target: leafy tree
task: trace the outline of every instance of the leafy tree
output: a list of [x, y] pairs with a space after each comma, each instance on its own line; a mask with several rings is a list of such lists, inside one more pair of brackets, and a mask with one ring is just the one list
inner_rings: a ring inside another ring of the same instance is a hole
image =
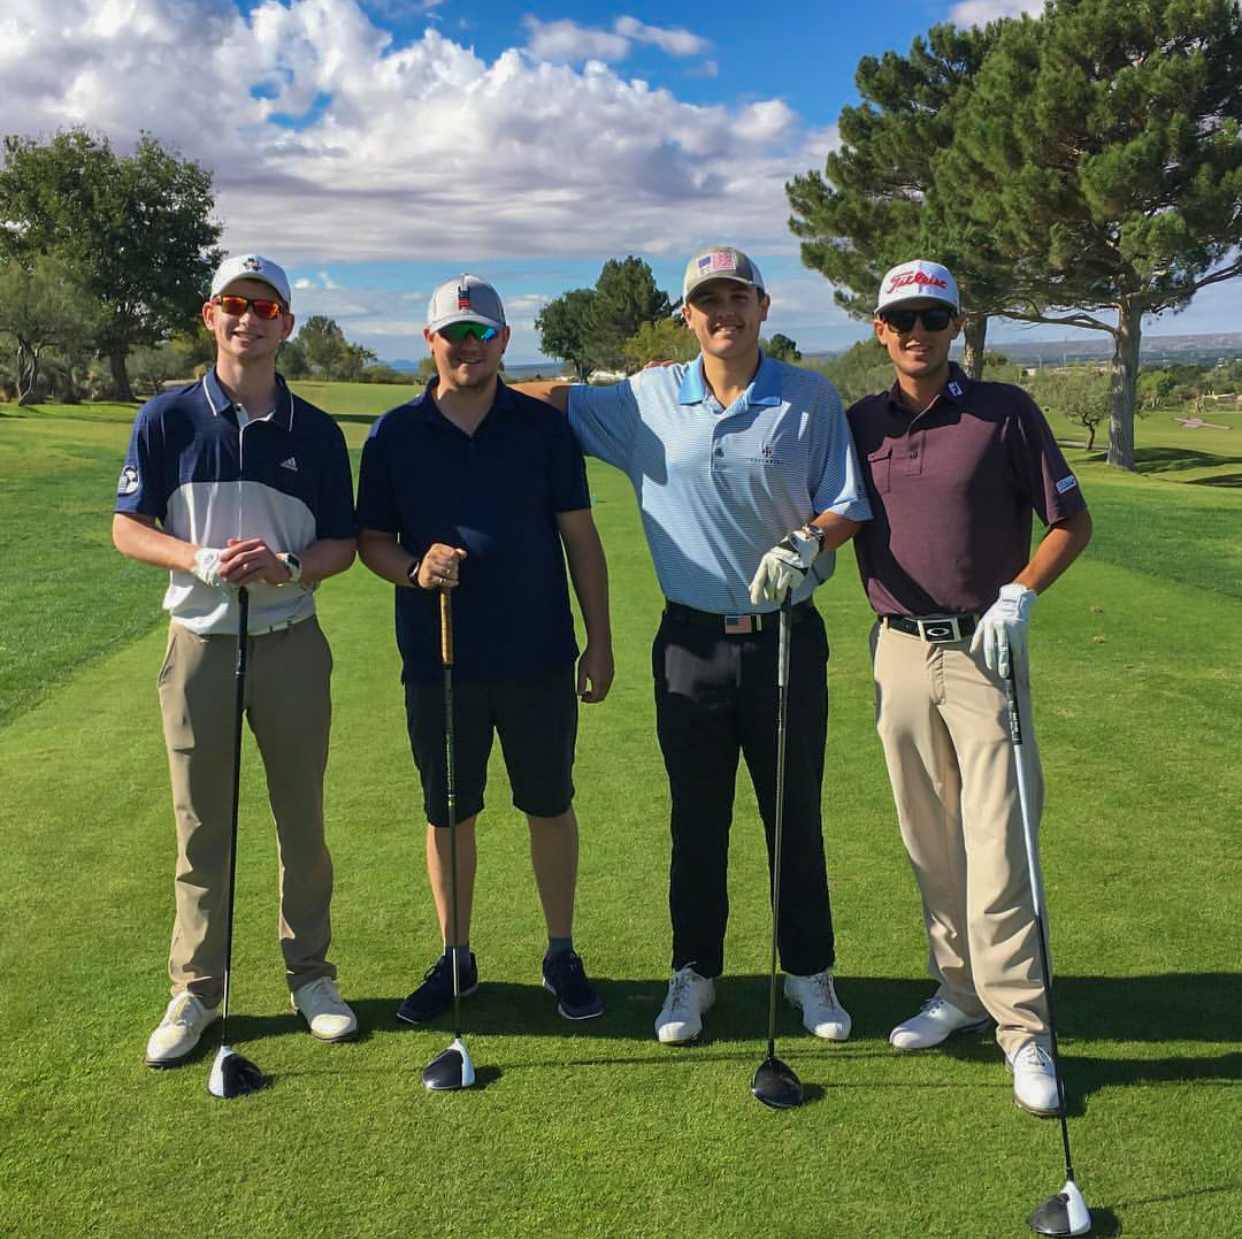
[[1102, 330], [1113, 337], [1108, 462], [1124, 469], [1134, 469], [1133, 423], [1143, 315], [1184, 308], [1197, 290], [1242, 273], [1242, 11], [1230, 0], [1052, 0], [1041, 20], [1004, 22], [955, 127], [954, 144], [936, 166], [937, 197], [943, 202], [951, 191], [960, 211], [1012, 256], [1009, 316]]
[[666, 361], [687, 362], [697, 357], [699, 350], [697, 339], [680, 317], [669, 316], [655, 322], [643, 322], [636, 332], [624, 345], [623, 351], [627, 367], [632, 371], [638, 370], [652, 362]]
[[131, 346], [155, 342], [170, 331], [187, 327], [198, 313], [207, 291], [211, 271], [218, 263], [221, 226], [210, 218], [214, 203], [211, 172], [164, 149], [155, 137], [143, 133], [131, 157], [117, 157], [105, 138], [76, 127], [59, 133], [49, 141], [12, 134], [4, 139], [4, 165], [0, 172], [0, 252], [29, 263], [35, 255], [57, 253], [66, 261], [88, 293], [105, 308], [96, 342], [110, 360], [115, 393], [119, 399], [133, 399], [124, 361]]
[[854, 76], [861, 104], [844, 108], [839, 118], [840, 148], [828, 155], [823, 173], [813, 170], [790, 181], [785, 188], [793, 212], [788, 225], [802, 239], [801, 260], [836, 285], [835, 301], [857, 318], [871, 319], [881, 278], [891, 266], [918, 256], [946, 263], [959, 282], [967, 315], [964, 333], [965, 367], [972, 377], [980, 377], [988, 316], [1001, 308], [1003, 275], [988, 257], [986, 239], [979, 230], [942, 217], [932, 220], [936, 162], [951, 141], [957, 117], [969, 97], [973, 82], [999, 30], [999, 24], [964, 30], [942, 23], [914, 40], [907, 57], [890, 50], [880, 58], [863, 57]]
[[278, 367], [281, 374], [287, 379], [296, 379], [310, 376], [311, 369], [303, 342], [298, 335], [283, 342], [278, 354]]
[[356, 382], [365, 366], [378, 360], [378, 356], [374, 351], [359, 344], [346, 342], [342, 352], [339, 377], [344, 381]]
[[296, 338], [303, 350], [307, 361], [311, 368], [326, 380], [331, 381], [335, 373], [346, 366], [348, 346], [342, 329], [333, 319], [320, 315], [313, 315], [304, 322]]
[[425, 385], [438, 375], [435, 358], [429, 355], [424, 357], [420, 361], [418, 371], [418, 378]]
[[541, 352], [546, 356], [558, 358], [568, 363], [579, 380], [584, 382], [593, 368], [591, 345], [592, 309], [595, 297], [594, 290], [581, 288], [568, 291], [544, 306], [535, 319], [535, 327], [539, 331]]
[[814, 367], [827, 376], [837, 387], [846, 406], [863, 397], [890, 388], [894, 380], [892, 363], [886, 349], [872, 336], [856, 343], [842, 355]]
[[1088, 433], [1087, 450], [1093, 450], [1098, 427], [1108, 419], [1109, 394], [1107, 377], [1093, 368], [1075, 367], [1065, 372], [1044, 375], [1032, 392], [1048, 412], [1062, 414], [1071, 424], [1083, 427]]
[[128, 366], [151, 397], [160, 394], [168, 380], [185, 375], [185, 359], [181, 351], [171, 344], [156, 346], [140, 346], [131, 352], [128, 359]]
[[58, 257], [35, 256], [29, 267], [14, 258], [0, 263], [0, 335], [11, 341], [16, 351], [14, 378], [18, 403], [25, 406], [37, 398], [44, 350], [58, 350], [64, 353], [77, 352], [98, 328], [99, 316], [96, 304], [73, 280], [65, 265]]
[[792, 363], [802, 360], [802, 355], [795, 341], [781, 333], [775, 333], [769, 340], [761, 342], [764, 352], [775, 359]]
[[597, 280], [588, 318], [589, 332], [589, 353], [596, 366], [613, 370], [623, 368], [625, 361], [625, 343], [635, 335], [643, 323], [656, 323], [669, 317], [672, 308], [667, 293], [657, 288], [651, 268], [643, 259], [630, 256], [623, 260], [609, 259], [604, 265]]
[[1138, 391], [1142, 407], [1148, 409], [1156, 409], [1162, 407], [1172, 396], [1178, 385], [1175, 375], [1167, 370], [1157, 369], [1141, 371], [1138, 383]]

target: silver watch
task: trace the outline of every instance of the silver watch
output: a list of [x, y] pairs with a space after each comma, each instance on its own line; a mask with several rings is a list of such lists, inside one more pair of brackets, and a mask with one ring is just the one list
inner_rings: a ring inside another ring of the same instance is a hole
[[286, 568], [290, 575], [289, 584], [296, 583], [302, 578], [303, 568], [301, 561], [296, 554], [289, 552], [277, 554], [277, 558]]

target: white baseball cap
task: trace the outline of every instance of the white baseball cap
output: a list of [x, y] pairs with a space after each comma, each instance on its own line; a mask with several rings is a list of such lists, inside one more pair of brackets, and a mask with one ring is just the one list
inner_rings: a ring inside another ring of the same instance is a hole
[[436, 288], [430, 299], [427, 315], [427, 328], [432, 334], [451, 324], [461, 322], [476, 322], [500, 331], [505, 325], [505, 314], [499, 295], [489, 283], [474, 275], [462, 274], [461, 276], [443, 283]]
[[913, 300], [928, 299], [940, 301], [951, 306], [955, 314], [960, 316], [960, 300], [956, 281], [946, 267], [937, 263], [918, 259], [900, 264], [888, 271], [881, 282], [876, 313]]
[[211, 297], [217, 296], [225, 290], [229, 284], [242, 279], [255, 280], [266, 284], [274, 290], [287, 307], [291, 305], [291, 293], [289, 281], [284, 271], [278, 264], [256, 254], [246, 254], [224, 260], [213, 275], [211, 287]]

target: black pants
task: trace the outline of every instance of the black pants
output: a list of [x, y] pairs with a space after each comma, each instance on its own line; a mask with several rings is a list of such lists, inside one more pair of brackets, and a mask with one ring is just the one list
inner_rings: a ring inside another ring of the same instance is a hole
[[[702, 976], [715, 977], [723, 971], [723, 951], [728, 912], [727, 874], [728, 842], [739, 752], [745, 757], [765, 826], [770, 866], [774, 840], [777, 736], [777, 627], [749, 635], [726, 635], [664, 615], [652, 652], [658, 734], [670, 784], [672, 852], [670, 890], [674, 970], [691, 963]], [[811, 975], [835, 963], [834, 942], [822, 838], [821, 797], [827, 717], [827, 643], [822, 620], [814, 608], [804, 608], [791, 628], [781, 900], [778, 946], [783, 970], [796, 975]]]

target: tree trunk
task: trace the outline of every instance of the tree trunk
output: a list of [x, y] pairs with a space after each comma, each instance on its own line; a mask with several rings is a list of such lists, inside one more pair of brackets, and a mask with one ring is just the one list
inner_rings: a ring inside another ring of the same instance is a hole
[[16, 382], [17, 394], [17, 403], [20, 408], [34, 403], [39, 366], [37, 350], [32, 349], [23, 340], [19, 339], [18, 346]]
[[982, 378], [984, 366], [984, 355], [989, 316], [968, 314], [965, 319], [962, 335], [963, 345], [963, 356], [962, 365], [967, 377], [976, 381]]
[[1140, 351], [1142, 309], [1127, 298], [1123, 298], [1119, 307], [1114, 352], [1110, 372], [1109, 441], [1107, 460], [1109, 465], [1131, 471], [1135, 471], [1134, 415]]
[[1088, 441], [1086, 447], [1087, 451], [1091, 451], [1094, 449], [1096, 434], [1096, 423], [1093, 422], [1088, 425]]
[[113, 397], [119, 401], [134, 401], [134, 396], [131, 388], [126, 366], [126, 351], [122, 348], [113, 348], [109, 353], [109, 359], [113, 382]]

